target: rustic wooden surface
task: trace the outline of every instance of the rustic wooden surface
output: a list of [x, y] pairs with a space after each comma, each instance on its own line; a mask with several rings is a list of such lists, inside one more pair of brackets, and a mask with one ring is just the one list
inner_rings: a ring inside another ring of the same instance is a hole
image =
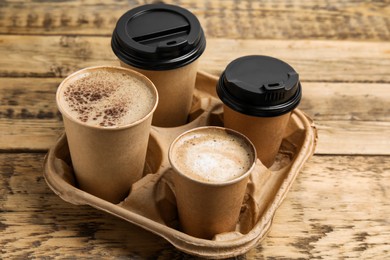
[[[319, 130], [319, 139], [316, 153], [301, 172], [283, 204], [278, 210], [270, 232], [265, 241], [238, 259], [345, 259], [390, 259], [390, 12], [390, 1], [377, 1], [295, 1], [291, 0], [243, 1], [172, 0], [163, 2], [181, 5], [198, 15], [207, 37], [207, 49], [200, 61], [202, 68], [217, 76], [231, 59], [248, 54], [261, 54], [274, 56], [287, 61], [300, 73], [305, 94], [300, 107], [314, 119]], [[69, 73], [85, 66], [118, 63], [110, 48], [110, 35], [119, 16], [131, 7], [153, 1], [120, 0], [6, 1], [0, 1], [0, 259], [54, 258], [187, 259], [193, 258], [178, 251], [163, 239], [131, 224], [86, 206], [75, 206], [63, 201], [48, 188], [42, 176], [42, 164], [45, 153], [54, 143], [63, 129], [61, 118], [56, 108], [54, 96], [58, 84]]]

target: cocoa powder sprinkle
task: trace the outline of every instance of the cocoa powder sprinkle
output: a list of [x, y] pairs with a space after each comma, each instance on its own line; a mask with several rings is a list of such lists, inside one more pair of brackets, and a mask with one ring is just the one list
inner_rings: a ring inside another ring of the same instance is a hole
[[92, 115], [92, 120], [97, 120], [103, 116], [103, 121], [99, 124], [102, 126], [113, 126], [127, 111], [123, 105], [124, 104], [111, 104], [105, 106], [105, 110], [101, 112], [97, 111], [95, 115], [91, 113], [94, 109], [95, 104], [99, 101], [104, 98], [109, 98], [110, 96], [118, 87], [117, 85], [109, 84], [104, 84], [108, 82], [96, 82], [96, 78], [94, 81], [95, 84], [93, 86], [89, 84], [88, 78], [82, 78], [77, 81], [77, 84], [70, 84], [68, 88], [64, 91], [65, 100], [68, 102], [71, 109], [79, 114], [78, 119], [83, 122], [87, 122]]
[[[137, 105], [138, 100], [145, 97], [150, 101], [150, 96], [140, 82], [126, 74], [116, 73], [112, 74], [111, 72], [103, 71], [94, 71], [81, 76], [74, 80], [69, 82], [63, 90], [63, 97], [70, 114], [82, 122], [86, 122], [87, 124], [105, 126], [107, 127], [118, 126], [126, 122], [137, 119], [143, 116], [142, 113], [143, 106]], [[130, 114], [129, 111], [130, 109], [135, 112]]]

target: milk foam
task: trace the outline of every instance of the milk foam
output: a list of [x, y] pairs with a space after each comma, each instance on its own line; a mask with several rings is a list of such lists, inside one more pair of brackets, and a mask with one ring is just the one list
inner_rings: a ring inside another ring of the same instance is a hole
[[206, 131], [202, 130], [202, 132], [198, 131], [184, 135], [174, 146], [172, 150], [172, 162], [179, 171], [191, 178], [206, 182], [212, 182], [217, 183], [232, 180], [238, 178], [249, 170], [253, 162], [252, 150], [249, 144], [235, 135], [222, 130], [208, 129]]
[[69, 80], [66, 85], [64, 85], [60, 91], [60, 106], [73, 118], [92, 126], [109, 127], [117, 127], [130, 124], [145, 117], [153, 108], [155, 101], [155, 97], [151, 89], [144, 82], [132, 75], [118, 71], [107, 69], [109, 70], [92, 70], [77, 78]]

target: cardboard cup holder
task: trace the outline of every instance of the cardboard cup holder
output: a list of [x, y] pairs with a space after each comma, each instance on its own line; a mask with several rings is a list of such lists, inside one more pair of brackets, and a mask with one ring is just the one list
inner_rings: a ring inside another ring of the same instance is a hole
[[113, 204], [83, 191], [78, 188], [72, 169], [69, 151], [65, 134], [61, 136], [55, 146], [49, 150], [44, 163], [44, 176], [50, 188], [60, 197], [67, 202], [77, 205], [88, 205], [116, 216], [152, 232], [164, 238], [178, 249], [189, 254], [209, 258], [223, 258], [236, 256], [245, 253], [265, 237], [271, 226], [272, 220], [277, 209], [281, 204], [295, 179], [304, 164], [314, 152], [317, 138], [317, 133], [312, 121], [299, 109], [294, 110], [285, 132], [282, 144], [274, 164], [268, 169], [257, 160], [256, 167], [250, 178], [238, 222], [235, 231], [215, 235], [212, 240], [196, 238], [181, 232], [176, 209], [175, 190], [172, 180], [172, 171], [168, 159], [168, 148], [173, 139], [183, 132], [199, 126], [212, 125], [223, 125], [223, 115], [222, 102], [216, 97], [215, 89], [217, 78], [202, 72], [198, 72], [192, 110], [190, 115], [188, 124], [178, 127], [170, 128], [152, 127], [149, 142], [143, 178], [129, 188], [129, 194], [120, 204]]

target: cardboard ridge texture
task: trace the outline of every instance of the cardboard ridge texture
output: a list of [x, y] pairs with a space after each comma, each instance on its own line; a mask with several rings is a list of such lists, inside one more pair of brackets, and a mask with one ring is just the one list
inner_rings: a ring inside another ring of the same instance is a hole
[[44, 162], [44, 176], [49, 187], [60, 197], [67, 202], [77, 205], [88, 205], [116, 216], [141, 227], [162, 237], [178, 249], [186, 253], [207, 258], [224, 258], [231, 257], [246, 253], [264, 238], [270, 229], [275, 212], [283, 201], [301, 169], [314, 152], [317, 140], [317, 131], [311, 119], [303, 112], [298, 109], [293, 110], [285, 132], [283, 136], [283, 140], [275, 161], [271, 167], [267, 168], [257, 159], [255, 168], [250, 177], [240, 215], [235, 231], [215, 235], [212, 239], [204, 239], [193, 237], [182, 232], [178, 221], [172, 171], [168, 159], [168, 149], [171, 142], [180, 134], [185, 131], [199, 126], [214, 125], [223, 126], [223, 106], [215, 92], [217, 77], [202, 72], [198, 72], [189, 123], [178, 127], [165, 128], [152, 126], [147, 153], [143, 177], [137, 182], [133, 184], [128, 196], [118, 204], [114, 204], [83, 191], [77, 187], [73, 173], [66, 136], [62, 135], [54, 147], [49, 150]]

